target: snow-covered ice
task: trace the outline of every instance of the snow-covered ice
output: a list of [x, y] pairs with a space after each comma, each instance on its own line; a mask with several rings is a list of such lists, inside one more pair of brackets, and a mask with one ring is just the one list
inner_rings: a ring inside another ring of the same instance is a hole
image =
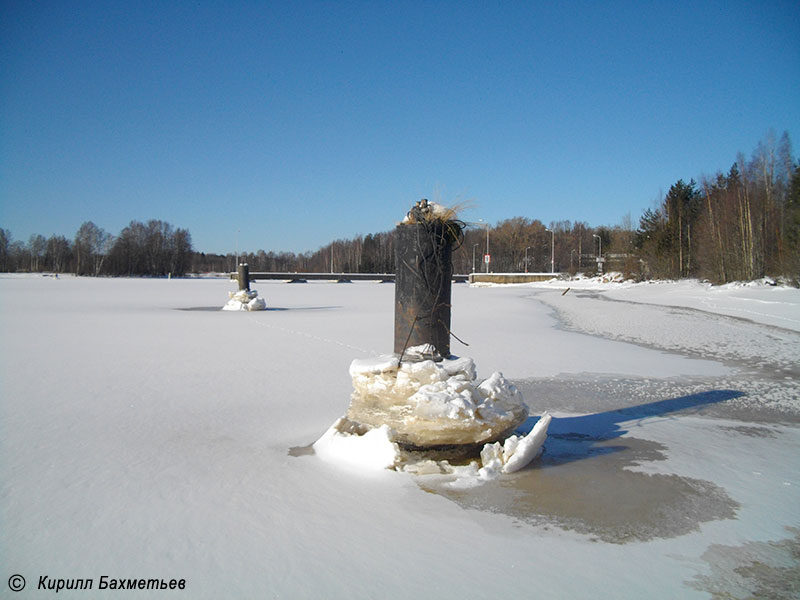
[[[374, 283], [261, 284], [270, 308], [235, 320], [219, 310], [230, 283], [223, 279], [149, 280], [0, 276], [0, 539], [3, 558], [2, 597], [12, 574], [23, 574], [29, 585], [18, 597], [44, 597], [35, 587], [39, 577], [94, 578], [94, 593], [61, 591], [64, 597], [105, 597], [97, 588], [100, 576], [186, 578], [186, 589], [168, 591], [180, 598], [370, 598], [511, 596], [553, 598], [632, 598], [797, 597], [800, 520], [800, 392], [798, 386], [800, 291], [766, 285], [713, 288], [698, 282], [629, 285], [573, 282], [501, 287], [453, 286], [453, 332], [470, 347], [453, 342], [453, 353], [471, 356], [480, 382], [498, 370], [522, 393], [533, 414], [552, 414], [542, 455], [528, 467], [473, 487], [478, 465], [457, 466], [449, 473], [433, 460], [413, 473], [383, 469], [388, 437], [375, 433], [375, 470], [336, 468], [313, 445], [341, 415], [352, 393], [351, 362], [386, 355], [393, 338], [393, 285]], [[535, 416], [521, 426], [517, 437], [535, 446]], [[497, 446], [486, 462], [506, 456]], [[125, 591], [130, 597], [153, 597], [146, 592]], [[464, 479], [456, 469], [475, 470]]]

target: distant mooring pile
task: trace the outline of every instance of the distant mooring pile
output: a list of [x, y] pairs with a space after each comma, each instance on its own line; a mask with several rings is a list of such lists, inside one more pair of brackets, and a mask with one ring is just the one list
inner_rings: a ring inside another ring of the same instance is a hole
[[235, 311], [258, 311], [266, 309], [266, 303], [264, 299], [258, 296], [258, 291], [250, 289], [249, 268], [248, 264], [240, 264], [237, 266], [238, 276], [238, 290], [235, 292], [229, 292], [229, 300], [222, 308], [222, 310]]
[[[521, 469], [540, 453], [550, 420], [546, 413], [526, 436], [512, 435], [529, 417], [529, 410], [517, 389], [497, 371], [481, 383], [476, 383], [476, 368], [472, 358], [452, 356], [450, 348], [452, 248], [463, 241], [463, 223], [456, 219], [455, 212], [440, 205], [423, 200], [416, 204], [397, 227], [394, 353], [372, 358], [354, 360], [349, 368], [354, 388], [348, 410], [314, 445], [315, 453], [324, 459], [363, 467], [388, 468], [424, 474], [445, 474], [479, 481]], [[479, 455], [480, 459], [457, 468], [451, 463]]]

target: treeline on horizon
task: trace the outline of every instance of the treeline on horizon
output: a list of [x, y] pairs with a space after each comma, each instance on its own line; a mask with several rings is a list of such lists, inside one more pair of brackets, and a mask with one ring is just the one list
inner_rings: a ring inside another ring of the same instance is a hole
[[[488, 247], [492, 272], [597, 272], [597, 258], [602, 255], [605, 271], [620, 271], [631, 278], [676, 278], [697, 277], [717, 283], [782, 276], [800, 284], [800, 163], [793, 157], [788, 133], [777, 139], [771, 132], [760, 142], [748, 161], [741, 153], [727, 172], [675, 182], [658, 205], [644, 212], [636, 229], [628, 216], [619, 225], [592, 227], [582, 222], [559, 221], [545, 226], [541, 221], [524, 217], [509, 218], [492, 226], [467, 226], [462, 244], [453, 251], [454, 272], [461, 273], [484, 270], [483, 256]], [[81, 225], [73, 240], [60, 236], [32, 235], [27, 243], [13, 240], [11, 233], [0, 227], [0, 271], [72, 273], [95, 276], [181, 276], [191, 273], [220, 273], [234, 270], [237, 258], [233, 253], [222, 255], [194, 251], [189, 231], [158, 220], [142, 223], [134, 220], [115, 237], [89, 221]], [[251, 271], [289, 272], [386, 273], [394, 272], [395, 233], [390, 231], [334, 241], [314, 252], [302, 253], [257, 251], [240, 253], [238, 260], [249, 264]]]
[[0, 272], [47, 272], [94, 276], [108, 275], [115, 276], [166, 276], [170, 274], [180, 276], [190, 272], [194, 254], [189, 231], [159, 220], [150, 220], [146, 224], [134, 220], [115, 237], [90, 221], [83, 223], [72, 240], [60, 235], [53, 235], [48, 238], [38, 234], [31, 235], [27, 244], [12, 239], [10, 231], [0, 228]]

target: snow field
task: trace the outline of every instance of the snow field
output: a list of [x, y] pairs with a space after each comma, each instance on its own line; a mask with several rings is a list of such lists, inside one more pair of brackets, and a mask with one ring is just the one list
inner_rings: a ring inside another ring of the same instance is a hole
[[[221, 302], [236, 283], [224, 280], [151, 280], [0, 277], [0, 537], [5, 569], [0, 584], [20, 572], [31, 587], [39, 577], [143, 577], [186, 578], [188, 588], [175, 597], [463, 598], [512, 594], [548, 598], [595, 598], [598, 590], [614, 598], [709, 598], [711, 585], [723, 586], [750, 563], [752, 544], [764, 549], [762, 563], [783, 560], [778, 547], [799, 526], [800, 480], [796, 458], [800, 439], [796, 425], [724, 418], [725, 402], [709, 405], [710, 414], [657, 413], [618, 417], [609, 412], [626, 405], [636, 380], [648, 379], [653, 399], [674, 398], [670, 385], [691, 381], [690, 391], [725, 389], [742, 377], [742, 361], [719, 362], [731, 333], [710, 342], [711, 359], [699, 359], [688, 342], [666, 354], [644, 332], [639, 344], [580, 333], [580, 314], [602, 303], [609, 321], [625, 322], [626, 303], [591, 299], [571, 305], [576, 331], [559, 329], [552, 310], [524, 287], [482, 288], [454, 285], [453, 332], [471, 345], [453, 344], [455, 353], [474, 358], [479, 381], [495, 371], [525, 382], [524, 399], [535, 416], [549, 409], [554, 416], [541, 463], [478, 488], [442, 493], [424, 477], [388, 471], [356, 472], [331, 465], [306, 451], [346, 409], [352, 389], [348, 368], [353, 359], [384, 355], [392, 346], [394, 286], [374, 283], [259, 284], [267, 311], [220, 311]], [[719, 489], [721, 500], [685, 512], [702, 519], [678, 532], [630, 517], [632, 539], [620, 542], [592, 508], [609, 509], [602, 482], [636, 471], [636, 492], [650, 500], [656, 476], [672, 477], [690, 490], [667, 508], [674, 510], [703, 499], [691, 493], [692, 482], [705, 481]], [[577, 378], [600, 389], [590, 413], [560, 411]], [[548, 494], [558, 501], [567, 488], [584, 521], [532, 511]], [[769, 378], [783, 399], [794, 393], [771, 374], [772, 363], [789, 364], [789, 357], [764, 351], [767, 366], [747, 365], [750, 381]], [[658, 306], [651, 306], [649, 321], [678, 317]], [[601, 386], [612, 377], [620, 378], [616, 397]], [[510, 494], [520, 514], [505, 512], [504, 493]], [[547, 383], [546, 392], [535, 393], [537, 378]], [[737, 586], [758, 585], [754, 575]], [[708, 328], [701, 335], [712, 336], [723, 328]], [[68, 598], [86, 594], [60, 592]]]

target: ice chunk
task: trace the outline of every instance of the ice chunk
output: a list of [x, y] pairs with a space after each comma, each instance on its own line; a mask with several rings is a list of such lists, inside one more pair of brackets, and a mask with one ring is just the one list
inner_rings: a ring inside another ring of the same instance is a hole
[[484, 483], [486, 479], [481, 473], [482, 470], [477, 463], [473, 461], [469, 465], [455, 467], [450, 471], [457, 478], [448, 483], [448, 487], [459, 489], [466, 489], [475, 487]]
[[551, 415], [545, 412], [537, 422], [531, 431], [524, 437], [520, 439], [516, 436], [512, 436], [504, 442], [503, 457], [504, 463], [502, 469], [502, 473], [511, 473], [522, 469], [538, 456], [542, 448], [547, 436], [547, 432], [551, 419]]
[[374, 357], [363, 359], [356, 359], [352, 361], [349, 368], [349, 372], [351, 377], [362, 374], [377, 374], [386, 371], [396, 370], [398, 365], [398, 357], [395, 355], [384, 355], [382, 356]]
[[266, 303], [264, 299], [260, 297], [256, 297], [249, 301], [246, 305], [246, 310], [251, 311], [266, 310]]
[[482, 466], [478, 473], [479, 476], [484, 479], [492, 479], [497, 477], [502, 471], [504, 460], [502, 448], [500, 442], [496, 442], [485, 445], [481, 452], [481, 462]]
[[316, 455], [325, 461], [354, 466], [368, 470], [380, 470], [394, 467], [398, 461], [400, 451], [397, 444], [392, 441], [393, 433], [389, 427], [385, 425], [375, 428], [366, 428], [340, 417], [313, 446]]
[[447, 374], [452, 376], [462, 374], [466, 376], [471, 381], [476, 380], [476, 370], [474, 362], [470, 357], [450, 357], [452, 358], [442, 360], [441, 366]]
[[445, 461], [438, 462], [430, 459], [424, 459], [417, 462], [411, 462], [402, 466], [402, 471], [418, 475], [440, 475], [448, 472], [451, 466]]
[[528, 435], [522, 437], [515, 435], [508, 437], [503, 444], [496, 442], [484, 445], [480, 455], [481, 466], [472, 465], [468, 468], [456, 467], [452, 471], [456, 479], [448, 483], [449, 487], [460, 489], [470, 488], [498, 478], [502, 474], [518, 471], [526, 466], [540, 454], [552, 416], [545, 412]]

